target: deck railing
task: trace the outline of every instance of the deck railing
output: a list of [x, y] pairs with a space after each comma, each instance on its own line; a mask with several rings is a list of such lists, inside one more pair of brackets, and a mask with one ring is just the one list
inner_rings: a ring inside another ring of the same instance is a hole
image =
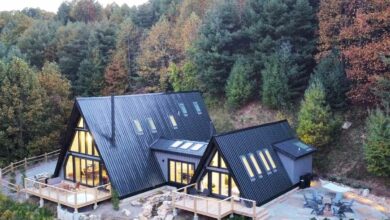
[[195, 183], [176, 190], [172, 192], [172, 196], [173, 206], [182, 209], [193, 212], [196, 214], [200, 214], [215, 218], [220, 219], [232, 213], [235, 213], [247, 216], [256, 219], [260, 212], [256, 206], [256, 201], [235, 196], [231, 196], [221, 200], [219, 200], [212, 198], [188, 194], [188, 189], [194, 187], [196, 190], [197, 184]]
[[4, 179], [5, 176], [9, 174], [14, 173], [17, 169], [24, 168], [24, 170], [27, 170], [30, 165], [35, 164], [41, 162], [47, 162], [48, 160], [58, 156], [60, 152], [60, 149], [54, 151], [40, 155], [27, 158], [25, 158], [22, 160], [15, 162], [11, 162], [8, 166], [1, 168], [0, 169], [0, 187], [4, 186], [10, 190], [17, 192], [18, 192], [24, 187], [17, 184], [13, 183], [6, 179]]
[[92, 188], [84, 187], [79, 189], [71, 190], [66, 189], [53, 185], [49, 185], [29, 178], [25, 178], [24, 181], [25, 186], [24, 191], [25, 193], [34, 195], [41, 198], [49, 200], [56, 203], [77, 209], [88, 205], [95, 204], [95, 205], [99, 202], [107, 199], [111, 197], [111, 185], [110, 183]]

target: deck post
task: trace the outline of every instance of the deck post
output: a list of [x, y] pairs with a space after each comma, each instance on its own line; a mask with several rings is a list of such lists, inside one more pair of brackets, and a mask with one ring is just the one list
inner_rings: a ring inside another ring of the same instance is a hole
[[176, 198], [176, 194], [173, 190], [172, 193], [172, 197], [173, 211], [173, 215], [174, 217], [177, 216], [177, 211], [175, 206]]
[[11, 171], [14, 172], [14, 165], [12, 161], [10, 165], [11, 165]]
[[25, 156], [24, 160], [24, 164], [25, 172], [27, 171], [27, 158]]
[[256, 201], [252, 201], [253, 211], [253, 219], [255, 220], [256, 218]]
[[219, 200], [218, 205], [218, 214], [220, 220], [221, 210], [221, 203]]
[[40, 197], [39, 204], [39, 208], [43, 208], [44, 206], [44, 201], [42, 197]]
[[45, 159], [46, 164], [48, 160], [48, 158], [47, 153], [46, 151], [44, 155]]
[[197, 199], [195, 196], [194, 203], [194, 213], [196, 216], [197, 212]]
[[95, 202], [93, 208], [94, 210], [97, 209], [98, 205], [97, 204], [97, 198], [98, 200], [97, 195], [97, 191], [98, 193], [97, 188], [94, 188], [94, 194]]

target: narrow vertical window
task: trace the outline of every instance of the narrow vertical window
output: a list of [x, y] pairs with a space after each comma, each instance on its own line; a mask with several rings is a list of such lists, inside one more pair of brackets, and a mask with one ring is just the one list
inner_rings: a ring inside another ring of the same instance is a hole
[[252, 163], [255, 168], [256, 171], [259, 176], [260, 174], [261, 176], [262, 172], [257, 162], [253, 153], [251, 153], [250, 152], [249, 157]]
[[273, 159], [268, 150], [267, 148], [265, 151], [264, 151], [273, 169], [276, 169], [276, 166]]
[[179, 103], [179, 108], [180, 106], [181, 112], [182, 112], [184, 116], [188, 116], [188, 112], [184, 104], [185, 103]]
[[177, 129], [178, 128], [177, 123], [174, 116], [173, 115], [169, 115], [169, 118], [174, 129]]
[[251, 167], [250, 166], [246, 157], [242, 155], [241, 157], [240, 155], [241, 159], [241, 160], [247, 172], [250, 177], [250, 178], [254, 178], [254, 174]]
[[199, 102], [193, 102], [193, 105], [198, 115], [202, 114], [201, 108], [200, 107], [198, 103]]
[[258, 152], [258, 153], [261, 160], [265, 167], [267, 171], [270, 171], [270, 168], [268, 163], [264, 156], [263, 152], [261, 151]]
[[84, 128], [84, 119], [81, 117], [78, 122], [77, 127], [78, 128]]
[[143, 130], [141, 124], [139, 120], [135, 120], [133, 121], [134, 123], [134, 127], [136, 131], [137, 134], [141, 135], [143, 134]]
[[154, 122], [152, 118], [148, 117], [147, 119], [149, 126], [150, 130], [151, 128], [152, 133], [156, 133], [157, 131], [157, 129]]

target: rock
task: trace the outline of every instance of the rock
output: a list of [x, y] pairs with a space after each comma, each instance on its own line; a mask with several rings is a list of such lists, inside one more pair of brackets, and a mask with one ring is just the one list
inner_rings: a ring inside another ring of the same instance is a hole
[[128, 217], [132, 214], [131, 213], [128, 209], [122, 209], [121, 212], [122, 214]]
[[147, 220], [149, 219], [141, 214], [137, 217], [139, 217], [139, 220]]
[[351, 122], [347, 121], [343, 123], [342, 128], [342, 129], [346, 130], [350, 128], [352, 124]]
[[163, 200], [163, 205], [165, 205], [169, 206], [173, 203], [171, 201], [165, 200], [164, 202]]
[[172, 214], [170, 214], [166, 216], [165, 220], [173, 220], [173, 218], [174, 218]]
[[369, 194], [369, 189], [364, 189], [362, 192], [362, 196], [365, 197], [367, 197]]
[[143, 205], [142, 204], [139, 200], [134, 200], [130, 202], [131, 205], [135, 207], [139, 207]]

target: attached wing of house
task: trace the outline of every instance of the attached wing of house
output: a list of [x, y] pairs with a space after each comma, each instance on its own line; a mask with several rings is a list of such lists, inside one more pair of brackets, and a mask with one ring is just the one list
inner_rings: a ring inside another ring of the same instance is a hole
[[[112, 185], [117, 191], [120, 197], [130, 196], [156, 187], [165, 184], [169, 181], [185, 184], [189, 182], [197, 164], [215, 130], [211, 121], [200, 93], [196, 92], [186, 92], [182, 93], [165, 93], [121, 96], [109, 97], [77, 98], [72, 113], [62, 151], [59, 158], [55, 172], [55, 176], [59, 176], [74, 182], [79, 182], [84, 185], [93, 186], [110, 181]], [[169, 153], [174, 156], [167, 158], [163, 153]], [[173, 179], [168, 177], [168, 173], [172, 173]], [[180, 140], [184, 146], [177, 145]], [[186, 175], [190, 175], [185, 181]]]

